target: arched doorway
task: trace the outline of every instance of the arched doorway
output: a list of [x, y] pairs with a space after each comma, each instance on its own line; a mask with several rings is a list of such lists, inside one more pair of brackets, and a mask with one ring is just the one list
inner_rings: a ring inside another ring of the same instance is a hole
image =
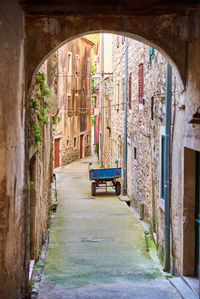
[[[54, 49], [55, 49], [60, 46], [56, 46], [55, 48], [55, 44], [58, 43], [58, 38], [62, 45], [63, 44], [68, 41], [72, 40], [75, 37], [81, 36], [83, 34], [81, 33], [67, 39], [65, 39], [64, 32], [63, 30], [61, 34], [61, 29], [59, 29], [59, 21], [55, 19], [46, 20], [42, 19], [39, 23], [38, 22], [36, 27], [41, 29], [42, 27], [42, 34], [44, 34], [43, 38], [43, 42], [46, 38], [44, 36], [48, 33], [49, 36], [50, 31], [52, 36], [55, 34], [56, 37], [50, 37], [50, 42], [48, 38], [48, 40], [48, 46], [50, 50], [51, 45], [49, 45], [50, 44], [54, 45]], [[128, 33], [124, 34], [125, 35], [131, 37], [133, 37], [148, 44], [153, 46], [161, 51], [167, 59], [171, 62], [172, 66], [175, 66], [175, 71], [178, 75], [180, 77], [178, 77], [182, 85], [182, 89], [184, 85], [183, 82], [185, 82], [185, 78], [184, 78], [186, 74], [184, 70], [184, 63], [182, 64], [179, 60], [180, 56], [182, 60], [182, 57], [186, 55], [185, 48], [183, 48], [183, 43], [180, 47], [182, 53], [179, 57], [179, 55], [175, 58], [176, 55], [174, 53], [170, 53], [175, 56], [173, 57], [176, 59], [176, 63], [181, 64], [181, 68], [178, 68], [172, 58], [171, 59], [167, 53], [162, 49], [157, 45], [156, 45], [150, 41], [150, 42], [144, 38], [134, 34]], [[179, 267], [177, 268], [177, 272], [181, 273], [182, 269], [179, 264]], [[83, 33], [101, 32], [103, 31], [96, 30], [97, 31], [88, 31]], [[37, 57], [31, 58], [31, 60], [28, 56], [29, 61], [36, 61], [34, 60], [39, 58]], [[33, 23], [28, 24], [27, 22], [27, 26], [31, 26], [31, 32], [33, 29]], [[105, 30], [104, 32], [114, 32], [110, 30], [109, 30]], [[119, 34], [120, 33], [124, 33], [119, 31], [114, 31], [115, 32]], [[182, 231], [182, 227], [179, 227], [179, 232]], [[41, 48], [39, 44], [39, 39], [38, 42], [38, 48]], [[63, 29], [66, 26], [62, 23]], [[34, 55], [37, 56], [37, 50]], [[42, 52], [38, 53], [41, 58], [41, 53]], [[180, 219], [181, 215], [179, 214], [178, 218]], [[29, 36], [30, 40], [28, 41], [31, 41], [31, 36]], [[43, 43], [43, 51], [45, 47]], [[39, 65], [41, 64], [43, 60], [39, 63]], [[179, 251], [179, 253], [179, 258], [181, 255]], [[182, 41], [181, 41], [179, 45], [181, 45]], [[181, 147], [179, 142], [179, 148]], [[31, 64], [28, 65], [31, 67]], [[166, 46], [165, 44], [165, 48], [167, 48]], [[47, 54], [46, 58], [49, 54]], [[183, 141], [181, 144], [183, 145]], [[53, 39], [55, 38], [56, 40]], [[63, 39], [64, 41], [61, 40]], [[177, 47], [176, 50], [178, 49]], [[180, 185], [182, 184], [181, 182]]]
[[[90, 16], [80, 17], [85, 14], [79, 10], [70, 17], [63, 17], [56, 18], [54, 14], [49, 20], [49, 25], [53, 28], [53, 32], [43, 25], [48, 22], [48, 12], [44, 10], [42, 14], [33, 16], [27, 14], [26, 23], [29, 27], [25, 41], [26, 59], [26, 91], [30, 83], [32, 75], [39, 64], [50, 51], [58, 46], [60, 42], [86, 32], [103, 30], [113, 32], [127, 32], [140, 36], [156, 44], [167, 53], [175, 61], [180, 73], [184, 73], [182, 77], [187, 89], [182, 98], [182, 102], [180, 106], [185, 105], [180, 122], [181, 132], [180, 136], [182, 147], [177, 153], [177, 165], [184, 165], [183, 148], [187, 147], [193, 150], [200, 151], [199, 144], [199, 126], [193, 127], [187, 123], [199, 105], [199, 96], [200, 92], [199, 83], [199, 50], [200, 40], [197, 28], [199, 20], [195, 1], [183, 7], [192, 7], [195, 11], [183, 14], [183, 8], [175, 10], [171, 8], [163, 10], [169, 16], [163, 16], [163, 11], [157, 17], [152, 10], [147, 14], [142, 12], [146, 10], [146, 5], [142, 4], [139, 16], [131, 10], [128, 17], [123, 17], [128, 15], [127, 9], [123, 9], [123, 14], [114, 10], [105, 17], [103, 7], [100, 16], [93, 11]], [[27, 272], [28, 265], [27, 254], [25, 244], [28, 238], [27, 220], [28, 216], [28, 208], [25, 193], [27, 193], [27, 181], [24, 175], [25, 156], [24, 149], [24, 132], [25, 128], [23, 112], [25, 106], [24, 99], [25, 88], [23, 80], [24, 76], [23, 69], [24, 56], [23, 47], [23, 37], [24, 31], [22, 10], [15, 0], [16, 18], [10, 18], [11, 10], [4, 5], [3, 29], [4, 27], [2, 52], [4, 71], [2, 79], [3, 86], [2, 90], [3, 98], [2, 115], [7, 117], [2, 117], [2, 141], [1, 145], [2, 177], [2, 204], [4, 213], [2, 219], [2, 239], [4, 244], [1, 257], [2, 270], [1, 277], [3, 290], [9, 290], [10, 294], [25, 294], [25, 283], [28, 279], [20, 274]], [[57, 18], [59, 25], [63, 25], [68, 33], [65, 37], [54, 41], [55, 26], [51, 26]], [[177, 194], [182, 199], [184, 198], [182, 181], [181, 179]], [[41, 34], [41, 41], [38, 40], [37, 31], [42, 33], [43, 26], [45, 31]], [[17, 232], [18, 237], [14, 243], [14, 237]], [[166, 37], [163, 42], [159, 41], [165, 35]], [[175, 55], [170, 55], [171, 51], [176, 51]], [[182, 205], [177, 205], [177, 209], [182, 209]], [[13, 214], [17, 216], [13, 222]], [[11, 26], [9, 23], [7, 19], [11, 19]], [[12, 69], [6, 67], [12, 65]], [[13, 243], [17, 246], [9, 246]], [[18, 258], [19, 264], [15, 264]], [[17, 252], [21, 253], [20, 258]]]

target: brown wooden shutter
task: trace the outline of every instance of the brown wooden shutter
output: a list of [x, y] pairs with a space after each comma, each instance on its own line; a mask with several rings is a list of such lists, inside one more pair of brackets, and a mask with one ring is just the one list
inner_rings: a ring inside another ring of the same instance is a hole
[[143, 63], [141, 63], [140, 65], [139, 63], [138, 78], [138, 97], [140, 104], [143, 100]]
[[129, 76], [129, 92], [128, 96], [129, 102], [129, 109], [131, 109], [132, 95], [132, 73], [130, 73]]
[[60, 144], [59, 146], [60, 142], [60, 139], [58, 138], [59, 139], [55, 139], [54, 144], [54, 165], [55, 169], [57, 167], [59, 167], [59, 152]]
[[67, 115], [68, 113], [68, 117], [72, 117], [72, 101], [71, 96], [68, 96], [67, 110], [68, 111]]

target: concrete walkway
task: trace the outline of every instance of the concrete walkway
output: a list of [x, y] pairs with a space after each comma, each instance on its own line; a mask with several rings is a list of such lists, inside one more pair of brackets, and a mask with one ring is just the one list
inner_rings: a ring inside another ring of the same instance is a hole
[[162, 275], [161, 268], [151, 258], [146, 250], [146, 245], [144, 237], [144, 233], [137, 219], [126, 204], [122, 202], [114, 195], [113, 191], [108, 194], [99, 194], [92, 198], [90, 194], [90, 182], [88, 178], [88, 163], [89, 159], [85, 159], [78, 162], [75, 162], [63, 168], [59, 168], [55, 171], [57, 176], [58, 206], [57, 213], [51, 231], [50, 240], [44, 272], [39, 294], [39, 299], [46, 298], [52, 299], [69, 298], [89, 298], [93, 299], [102, 298], [123, 299], [134, 298], [180, 298], [176, 291], [166, 279]]

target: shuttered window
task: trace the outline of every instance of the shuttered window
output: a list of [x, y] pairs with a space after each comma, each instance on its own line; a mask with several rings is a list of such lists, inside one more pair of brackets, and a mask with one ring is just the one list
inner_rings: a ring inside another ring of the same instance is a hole
[[129, 76], [129, 83], [128, 87], [129, 85], [128, 92], [128, 103], [129, 109], [131, 109], [132, 99], [132, 73], [130, 73]]
[[68, 96], [67, 99], [67, 113], [68, 117], [72, 117], [72, 100], [71, 96]]
[[150, 47], [149, 50], [149, 60], [148, 67], [150, 67], [152, 62], [152, 60], [154, 56], [154, 48]]
[[125, 78], [122, 78], [122, 84], [121, 85], [122, 91], [121, 106], [122, 110], [124, 111], [125, 96]]
[[160, 189], [161, 187], [160, 194], [162, 199], [165, 199], [164, 188], [164, 181], [165, 165], [165, 136], [163, 135], [161, 135], [161, 184]]
[[143, 101], [143, 63], [141, 63], [140, 65], [139, 63], [138, 76], [138, 99], [140, 103]]
[[118, 81], [115, 85], [115, 101], [116, 109], [118, 112], [119, 108], [119, 83]]
[[79, 54], [76, 54], [75, 65], [75, 75], [77, 76], [79, 73], [80, 59]]
[[80, 112], [80, 102], [79, 97], [77, 94], [75, 97], [75, 115], [78, 115]]
[[67, 74], [70, 75], [72, 74], [72, 53], [70, 52], [68, 52], [67, 59]]

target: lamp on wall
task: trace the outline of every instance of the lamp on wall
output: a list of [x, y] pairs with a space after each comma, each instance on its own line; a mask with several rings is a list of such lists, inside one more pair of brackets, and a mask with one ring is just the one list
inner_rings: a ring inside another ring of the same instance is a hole
[[92, 77], [94, 80], [94, 86], [95, 92], [98, 92], [99, 90], [100, 80], [101, 76], [99, 72], [97, 71]]
[[200, 124], [200, 106], [196, 109], [198, 110], [194, 113], [192, 119], [187, 123], [196, 124]]

